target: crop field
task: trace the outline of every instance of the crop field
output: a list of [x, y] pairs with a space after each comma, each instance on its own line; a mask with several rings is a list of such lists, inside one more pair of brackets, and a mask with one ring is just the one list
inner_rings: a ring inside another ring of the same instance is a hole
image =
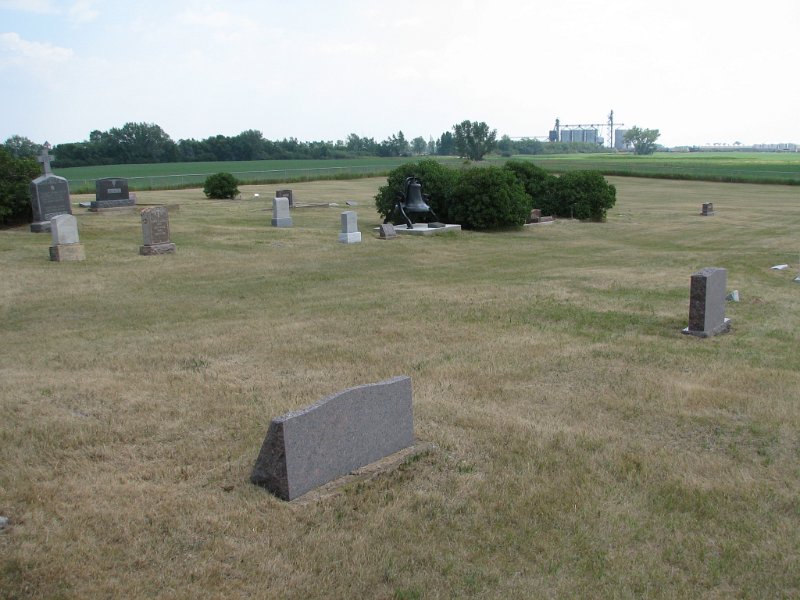
[[[373, 197], [385, 178], [245, 185], [239, 200], [207, 200], [199, 189], [139, 192], [139, 204], [168, 204], [175, 255], [139, 256], [143, 228], [136, 210], [94, 215], [77, 206], [92, 195], [72, 195], [86, 261], [57, 263], [49, 261], [50, 236], [19, 228], [0, 230], [0, 515], [9, 521], [0, 532], [0, 597], [9, 599], [162, 598], [370, 598], [400, 600], [467, 598], [800, 598], [800, 282], [800, 205], [797, 187], [611, 177], [619, 195], [604, 224], [564, 220], [526, 228], [380, 241]], [[327, 497], [287, 504], [248, 480], [271, 419], [352, 386], [384, 380], [397, 374], [412, 377], [415, 435], [431, 449], [372, 479], [345, 485]], [[691, 273], [711, 266], [728, 269], [727, 290], [738, 290], [740, 301], [725, 304], [733, 331], [706, 340], [686, 335]], [[298, 203], [317, 205], [292, 210], [293, 228], [271, 228], [271, 192], [290, 186]], [[341, 210], [357, 210], [362, 243], [338, 243]], [[714, 202], [714, 217], [699, 216], [705, 202]]]
[[730, 182], [772, 183], [800, 185], [800, 153], [785, 153], [706, 152], [702, 153], [657, 153], [651, 156], [635, 156], [627, 154], [584, 154], [524, 157], [541, 167], [556, 172], [583, 169], [599, 170], [607, 175], [617, 175]]

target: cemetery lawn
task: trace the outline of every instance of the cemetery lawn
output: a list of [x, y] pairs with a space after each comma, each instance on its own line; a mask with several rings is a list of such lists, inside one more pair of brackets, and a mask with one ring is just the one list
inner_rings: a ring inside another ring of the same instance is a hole
[[[800, 269], [800, 208], [797, 187], [610, 178], [618, 190], [618, 201], [603, 224], [565, 221], [518, 230], [378, 241], [373, 197], [384, 178], [292, 184], [296, 202], [339, 202], [340, 207], [296, 208], [291, 229], [269, 227], [275, 185], [242, 187], [241, 201], [210, 201], [198, 189], [139, 193], [139, 203], [177, 204], [169, 215], [176, 255], [140, 257], [142, 234], [138, 213], [88, 214], [72, 197], [87, 260], [75, 264], [48, 261], [49, 234], [31, 234], [27, 227], [0, 230], [2, 381], [0, 388], [0, 512], [10, 523], [0, 534], [0, 597], [7, 598], [607, 598], [800, 597], [800, 284], [792, 281]], [[331, 497], [311, 503], [285, 503], [247, 481], [271, 418], [352, 386], [395, 376], [412, 376], [416, 436], [437, 447], [370, 481], [350, 484]], [[687, 324], [690, 275], [709, 265], [728, 268], [728, 289], [739, 291], [741, 302], [726, 304], [733, 332], [706, 340], [680, 334]], [[364, 242], [347, 246], [336, 241], [345, 200], [355, 200]], [[716, 216], [700, 217], [703, 202], [713, 202]]]

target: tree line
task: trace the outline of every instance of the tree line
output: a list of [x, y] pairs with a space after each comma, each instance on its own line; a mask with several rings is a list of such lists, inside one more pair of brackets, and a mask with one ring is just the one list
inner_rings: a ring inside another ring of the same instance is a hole
[[[473, 160], [481, 160], [486, 154], [496, 151], [507, 157], [516, 154], [543, 154], [604, 151], [602, 147], [592, 144], [569, 144], [558, 142], [543, 142], [533, 139], [511, 140], [507, 135], [497, 140], [497, 132], [483, 122], [465, 120], [453, 126], [452, 131], [443, 132], [437, 139], [430, 137], [427, 141], [421, 136], [408, 140], [402, 130], [381, 141], [351, 133], [344, 140], [330, 141], [300, 141], [295, 138], [267, 140], [260, 131], [251, 129], [234, 136], [215, 135], [201, 140], [181, 139], [176, 142], [157, 124], [129, 122], [118, 128], [112, 128], [106, 131], [93, 130], [86, 141], [58, 144], [52, 150], [55, 168], [115, 164], [141, 164], [179, 162], [202, 162], [301, 159], [335, 159], [369, 157], [400, 157], [429, 155], [458, 156]], [[2, 146], [15, 158], [29, 158], [40, 155], [42, 146], [22, 136], [13, 135]]]

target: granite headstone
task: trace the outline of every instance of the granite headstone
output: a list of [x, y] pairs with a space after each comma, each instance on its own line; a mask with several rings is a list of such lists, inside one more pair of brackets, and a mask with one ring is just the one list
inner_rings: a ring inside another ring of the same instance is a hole
[[713, 203], [703, 203], [701, 209], [701, 215], [704, 216], [713, 216], [714, 214], [714, 210]]
[[30, 192], [32, 205], [33, 221], [30, 226], [31, 232], [45, 232], [50, 231], [50, 219], [60, 214], [72, 214], [68, 182], [65, 178], [54, 175], [51, 170], [50, 163], [54, 158], [48, 154], [50, 146], [46, 141], [43, 147], [42, 154], [37, 160], [43, 164], [44, 174], [32, 181], [30, 185]]
[[379, 234], [380, 239], [397, 239], [397, 234], [394, 227], [393, 223], [385, 223], [380, 225]]
[[277, 197], [273, 199], [273, 216], [271, 221], [272, 227], [292, 227], [292, 219], [290, 215], [289, 204], [289, 199], [282, 197]]
[[277, 190], [275, 196], [279, 198], [287, 198], [290, 208], [294, 206], [293, 201], [293, 191], [290, 189], [286, 189], [282, 190]]
[[357, 221], [357, 214], [353, 211], [346, 211], [340, 214], [341, 222], [341, 231], [338, 238], [340, 242], [349, 244], [361, 242], [361, 234], [358, 230]]
[[264, 487], [283, 500], [292, 500], [321, 485], [414, 444], [411, 379], [405, 375], [377, 383], [353, 387], [328, 397], [306, 408], [285, 414], [272, 420], [250, 478], [251, 482]]
[[153, 255], [175, 253], [176, 249], [175, 244], [171, 242], [170, 235], [169, 214], [167, 208], [163, 206], [156, 206], [145, 209], [141, 213], [141, 217], [143, 236], [143, 244], [140, 248], [140, 255]]
[[53, 245], [49, 249], [51, 261], [61, 262], [68, 261], [81, 261], [85, 259], [85, 251], [82, 244], [79, 243], [77, 220], [72, 214], [61, 214], [54, 216], [51, 220], [51, 227], [50, 227]]
[[135, 197], [130, 196], [128, 180], [124, 178], [106, 178], [95, 181], [96, 197], [95, 201], [91, 202], [90, 210], [129, 207], [135, 205]]
[[683, 333], [705, 338], [728, 332], [730, 328], [730, 319], [725, 318], [727, 271], [723, 268], [709, 267], [701, 270], [691, 276], [690, 294], [689, 325], [683, 329]]

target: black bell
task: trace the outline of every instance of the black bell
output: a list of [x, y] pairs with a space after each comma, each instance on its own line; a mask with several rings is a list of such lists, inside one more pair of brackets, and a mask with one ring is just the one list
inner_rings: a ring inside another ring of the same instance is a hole
[[422, 195], [422, 186], [418, 179], [414, 178], [407, 178], [405, 184], [405, 201], [403, 207], [406, 212], [421, 213], [431, 212], [431, 208], [425, 201]]

